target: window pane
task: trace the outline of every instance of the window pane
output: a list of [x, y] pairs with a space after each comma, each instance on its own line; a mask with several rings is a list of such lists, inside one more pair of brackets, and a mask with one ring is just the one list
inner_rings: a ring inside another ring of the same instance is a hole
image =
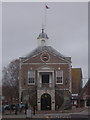
[[62, 71], [58, 70], [60, 71], [56, 71], [56, 83], [63, 83], [63, 71]]
[[35, 71], [28, 71], [28, 83], [35, 83]]

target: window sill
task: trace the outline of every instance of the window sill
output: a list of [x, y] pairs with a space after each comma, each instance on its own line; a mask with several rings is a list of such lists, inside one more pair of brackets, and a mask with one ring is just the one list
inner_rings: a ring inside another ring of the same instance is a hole
[[55, 83], [57, 84], [61, 84], [62, 85], [64, 83]]
[[28, 85], [35, 85], [35, 83], [28, 83]]

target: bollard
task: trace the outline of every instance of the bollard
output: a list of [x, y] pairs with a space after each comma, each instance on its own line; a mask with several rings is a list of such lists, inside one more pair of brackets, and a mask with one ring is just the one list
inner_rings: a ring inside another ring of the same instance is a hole
[[32, 113], [31, 109], [27, 109], [26, 116], [26, 118], [31, 118], [32, 117]]

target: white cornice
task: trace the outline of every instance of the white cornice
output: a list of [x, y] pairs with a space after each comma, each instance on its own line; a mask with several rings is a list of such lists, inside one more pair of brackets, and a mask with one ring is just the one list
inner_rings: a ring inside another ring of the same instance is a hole
[[31, 65], [31, 64], [33, 65], [36, 64], [34, 65], [39, 64], [49, 65], [54, 64], [64, 64], [62, 65], [66, 64], [70, 64], [68, 63], [22, 63], [23, 66], [24, 64], [27, 65]]

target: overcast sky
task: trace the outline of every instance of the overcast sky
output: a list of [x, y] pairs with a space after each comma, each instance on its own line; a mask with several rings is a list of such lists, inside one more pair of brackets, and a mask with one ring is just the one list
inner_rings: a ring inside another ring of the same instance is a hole
[[[58, 3], [52, 2], [48, 2], [47, 5], [51, 8], [47, 10], [46, 32], [49, 38], [49, 45], [56, 49], [57, 50], [62, 54], [65, 56], [69, 57], [69, 55], [72, 59], [72, 67], [82, 68], [83, 76], [83, 78], [88, 78], [88, 3], [83, 2], [77, 3], [79, 2], [63, 2], [65, 3], [57, 2]], [[23, 2], [17, 3], [11, 3], [7, 2], [9, 3], [3, 3], [2, 10], [2, 46], [3, 50], [2, 54], [3, 62], [3, 66], [5, 66], [11, 62], [12, 60], [28, 54], [29, 53], [38, 46], [37, 42], [37, 38], [40, 32], [42, 27], [42, 22], [44, 25], [45, 5], [43, 2], [32, 3], [34, 2], [22, 3]]]

